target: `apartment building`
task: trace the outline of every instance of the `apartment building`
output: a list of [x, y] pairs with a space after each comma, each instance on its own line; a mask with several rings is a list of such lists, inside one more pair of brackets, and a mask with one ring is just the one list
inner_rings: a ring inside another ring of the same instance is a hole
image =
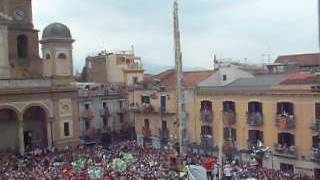
[[[129, 95], [130, 117], [135, 124], [137, 139], [140, 144], [149, 144], [158, 147], [172, 145], [178, 142], [178, 125], [176, 111], [177, 106], [176, 95], [176, 75], [175, 70], [168, 70], [159, 74], [145, 77], [143, 82], [131, 87]], [[194, 114], [195, 96], [195, 88], [198, 83], [213, 74], [213, 71], [193, 71], [189, 72], [184, 72], [183, 74], [185, 89], [186, 107], [188, 114], [188, 119], [193, 119]]]
[[228, 84], [223, 86], [216, 86], [214, 82], [208, 81], [199, 85], [197, 89], [196, 112], [196, 118], [193, 125], [189, 128], [190, 132], [190, 136], [195, 137], [196, 143], [200, 143], [204, 138], [208, 136], [212, 137], [212, 141], [206, 144], [213, 146], [218, 146], [219, 142], [223, 142], [223, 150], [225, 159], [230, 157], [242, 160], [250, 158], [250, 150], [261, 142], [272, 149], [271, 152], [260, 157], [259, 162], [268, 167], [278, 169], [289, 170], [312, 175], [319, 172], [319, 141], [319, 116], [320, 112], [319, 96], [319, 77], [317, 73], [303, 72], [297, 72], [289, 74], [270, 74], [244, 78], [239, 78]]
[[78, 83], [78, 93], [79, 97], [78, 100], [82, 133], [82, 136], [85, 142], [100, 141], [105, 141], [105, 143], [109, 143], [113, 141], [131, 138], [130, 136], [133, 136], [133, 124], [129, 120], [127, 89], [121, 86], [106, 86], [102, 84], [94, 83]]
[[134, 51], [125, 51], [113, 52], [101, 51], [98, 55], [94, 56], [90, 56], [86, 58], [86, 64], [84, 69], [85, 77], [84, 81], [89, 82], [95, 82], [105, 84], [113, 84], [130, 86], [134, 84], [143, 80], [144, 70], [143, 66], [141, 62], [141, 58], [135, 55]]

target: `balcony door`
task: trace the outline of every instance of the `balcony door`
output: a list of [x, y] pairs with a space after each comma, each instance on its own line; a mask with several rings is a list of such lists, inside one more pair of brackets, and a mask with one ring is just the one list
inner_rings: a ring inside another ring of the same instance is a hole
[[164, 112], [167, 110], [167, 97], [164, 95], [162, 95], [161, 98], [161, 111]]

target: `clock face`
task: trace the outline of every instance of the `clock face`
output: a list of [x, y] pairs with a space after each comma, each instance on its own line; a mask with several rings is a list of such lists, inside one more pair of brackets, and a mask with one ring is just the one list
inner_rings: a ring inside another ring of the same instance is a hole
[[14, 16], [16, 20], [21, 21], [24, 19], [25, 15], [24, 11], [19, 9], [18, 9], [14, 11]]

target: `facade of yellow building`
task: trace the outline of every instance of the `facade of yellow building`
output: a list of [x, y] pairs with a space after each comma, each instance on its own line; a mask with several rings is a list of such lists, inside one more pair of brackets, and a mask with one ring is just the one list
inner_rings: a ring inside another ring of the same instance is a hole
[[320, 109], [320, 94], [316, 91], [318, 80], [317, 75], [310, 73], [299, 73], [288, 75], [265, 75], [247, 78], [238, 79], [227, 85], [223, 86], [210, 86], [210, 82], [197, 87], [196, 108], [196, 117], [189, 128], [190, 137], [194, 137], [195, 143], [200, 143], [203, 138], [208, 136], [213, 137], [211, 144], [217, 147], [221, 141], [223, 144], [224, 157], [231, 156], [241, 161], [249, 158], [248, 150], [256, 146], [260, 140], [266, 146], [271, 148], [271, 152], [262, 157], [259, 161], [265, 166], [277, 169], [284, 169], [311, 175], [319, 172], [319, 137], [318, 139], [319, 128], [318, 124]]

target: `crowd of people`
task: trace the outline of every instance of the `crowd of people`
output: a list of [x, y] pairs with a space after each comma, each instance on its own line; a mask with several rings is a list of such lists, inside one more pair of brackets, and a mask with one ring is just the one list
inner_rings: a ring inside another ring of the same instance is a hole
[[[184, 179], [187, 177], [181, 175], [187, 173], [186, 166], [191, 164], [202, 166], [207, 170], [207, 179], [218, 179], [220, 169], [216, 158], [209, 156], [202, 156], [190, 153], [179, 157], [176, 150], [168, 148], [159, 150], [149, 147], [140, 146], [134, 140], [115, 144], [105, 147], [98, 145], [87, 146], [81, 145], [77, 147], [67, 147], [62, 150], [57, 150], [35, 149], [22, 157], [11, 152], [4, 152], [0, 154], [0, 179], [13, 180], [17, 179], [21, 180], [28, 179], [42, 180], [69, 179], [79, 180], [96, 179], [122, 179], [126, 180], [133, 179]], [[286, 179], [295, 179], [308, 180], [314, 178], [305, 176], [295, 175], [288, 172], [280, 171], [275, 171], [265, 168], [259, 167], [258, 165], [251, 162], [241, 164], [235, 161], [225, 162], [221, 171], [225, 179], [238, 179], [255, 178], [260, 180], [271, 179], [279, 180]], [[126, 154], [130, 154], [133, 158], [132, 162], [125, 164], [125, 170], [118, 170], [113, 160], [123, 158]], [[93, 169], [99, 168], [98, 174], [92, 179]], [[78, 161], [80, 165], [77, 165]]]

